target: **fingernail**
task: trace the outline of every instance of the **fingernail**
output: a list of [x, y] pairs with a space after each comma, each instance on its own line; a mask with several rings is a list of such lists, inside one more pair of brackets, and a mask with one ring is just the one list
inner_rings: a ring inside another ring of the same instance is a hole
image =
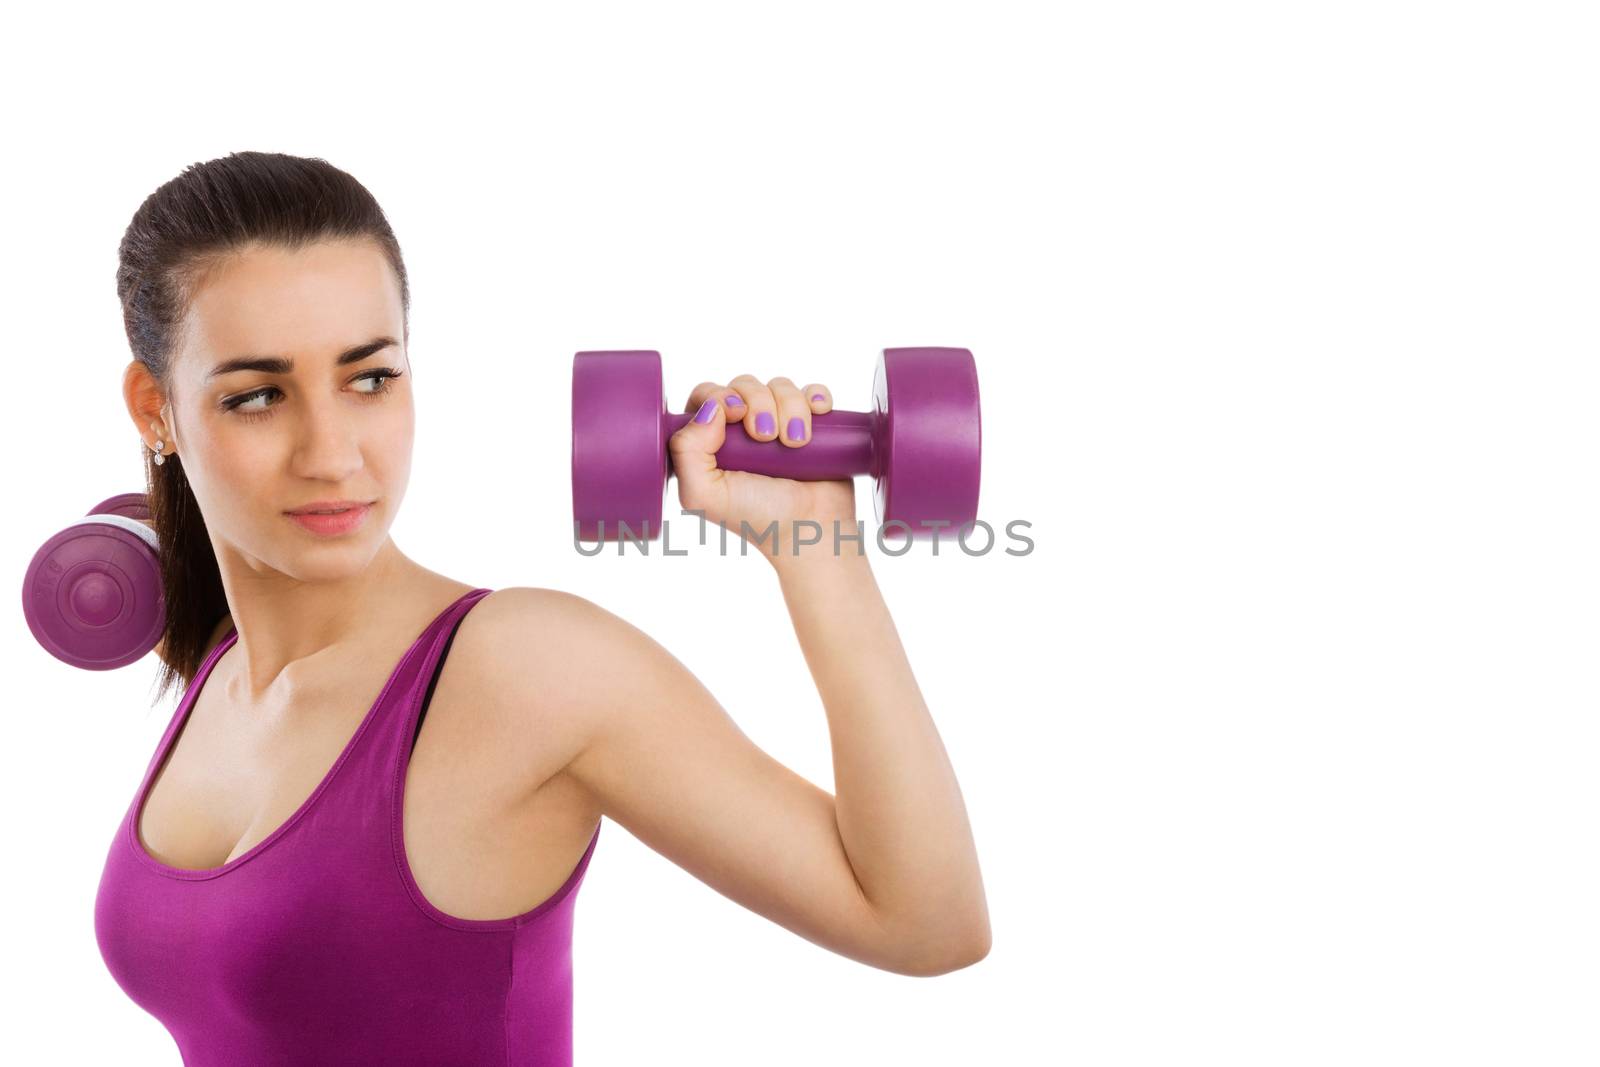
[[736, 393], [725, 398], [725, 402], [730, 408], [743, 406], [742, 398]]
[[803, 419], [799, 417], [792, 417], [788, 424], [787, 435], [791, 441], [800, 441], [804, 440], [805, 428]]
[[694, 421], [704, 424], [710, 422], [717, 407], [717, 400], [714, 398], [708, 398], [703, 404], [695, 416]]
[[811, 400], [817, 402], [821, 402], [825, 400], [825, 395], [820, 393], [811, 395]]
[[755, 425], [756, 429], [759, 434], [775, 433], [775, 418], [772, 412], [768, 411], [762, 411], [757, 416]]

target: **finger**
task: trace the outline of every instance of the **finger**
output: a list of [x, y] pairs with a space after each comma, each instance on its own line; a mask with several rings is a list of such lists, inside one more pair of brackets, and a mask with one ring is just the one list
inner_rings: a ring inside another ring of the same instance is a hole
[[755, 440], [770, 441], [777, 437], [777, 406], [770, 389], [752, 375], [742, 373], [729, 383], [729, 387], [741, 394], [747, 406], [743, 416], [743, 424], [746, 434]]
[[777, 405], [778, 424], [783, 430], [781, 440], [786, 446], [799, 447], [810, 441], [811, 433], [811, 410], [809, 402], [797, 386], [788, 377], [775, 377], [767, 383]]
[[802, 391], [809, 403], [813, 413], [821, 413], [830, 410], [832, 406], [831, 391], [824, 385], [817, 383], [811, 383], [804, 387]]
[[721, 403], [723, 388], [715, 383], [703, 383], [691, 393], [692, 417], [667, 439], [672, 471], [679, 481], [680, 501], [688, 507], [702, 506], [717, 499], [718, 485], [724, 473], [717, 467], [715, 454], [723, 446], [725, 435], [725, 419]]
[[698, 411], [707, 397], [722, 391], [723, 387], [714, 382], [707, 381], [698, 384], [691, 392], [683, 410], [687, 413], [693, 414]]

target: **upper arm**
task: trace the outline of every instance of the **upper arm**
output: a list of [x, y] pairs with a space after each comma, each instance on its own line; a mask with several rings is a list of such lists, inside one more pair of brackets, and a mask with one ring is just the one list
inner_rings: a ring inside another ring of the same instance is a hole
[[834, 797], [758, 748], [684, 664], [642, 631], [585, 599], [557, 590], [513, 590], [544, 620], [522, 629], [523, 663], [537, 631], [538, 669], [518, 671], [530, 701], [559, 701], [562, 717], [572, 716], [571, 755], [562, 772], [593, 798], [596, 807], [653, 849], [728, 898], [823, 947], [880, 968], [905, 973], [901, 948], [862, 892], [838, 831]]

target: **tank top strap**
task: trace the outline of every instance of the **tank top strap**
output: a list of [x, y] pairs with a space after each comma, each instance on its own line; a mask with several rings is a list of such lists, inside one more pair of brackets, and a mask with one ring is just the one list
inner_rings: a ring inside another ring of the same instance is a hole
[[413, 644], [383, 697], [385, 705], [377, 719], [379, 736], [374, 739], [375, 764], [397, 780], [417, 728], [424, 701], [443, 656], [459, 624], [472, 607], [494, 590], [487, 588], [476, 588], [463, 595], [438, 615]]
[[430, 675], [433, 667], [448, 639], [454, 631], [457, 624], [476, 603], [494, 590], [481, 587], [465, 593], [440, 613], [419, 636], [417, 643], [420, 655], [416, 656], [417, 664], [424, 675]]
[[172, 742], [191, 705], [195, 702], [206, 679], [220, 657], [237, 639], [238, 635], [236, 627], [230, 627], [228, 633], [214, 645], [202, 660], [193, 678], [184, 685], [168, 723], [147, 764], [142, 783], [147, 783]]

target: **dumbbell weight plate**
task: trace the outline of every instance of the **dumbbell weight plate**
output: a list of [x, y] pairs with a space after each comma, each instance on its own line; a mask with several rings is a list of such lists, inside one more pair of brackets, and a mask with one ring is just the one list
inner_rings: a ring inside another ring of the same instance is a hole
[[[962, 347], [884, 348], [874, 371], [873, 396], [876, 431], [874, 438], [874, 505], [885, 540], [953, 537], [976, 518], [981, 476], [981, 418], [976, 370], [971, 351]], [[949, 525], [926, 526], [925, 521]]]
[[120, 494], [100, 503], [88, 516], [60, 530], [39, 548], [26, 570], [22, 592], [24, 616], [38, 643], [60, 661], [85, 670], [109, 670], [135, 662], [156, 646], [165, 625], [164, 596], [155, 533], [137, 520], [148, 516], [142, 494]]
[[654, 350], [580, 352], [574, 359], [572, 385], [572, 453], [571, 466], [573, 511], [579, 541], [599, 541], [602, 523], [606, 540], [618, 540], [621, 523], [625, 523], [633, 536], [654, 540], [660, 533], [664, 491], [669, 468], [665, 423], [666, 409], [660, 355]]

